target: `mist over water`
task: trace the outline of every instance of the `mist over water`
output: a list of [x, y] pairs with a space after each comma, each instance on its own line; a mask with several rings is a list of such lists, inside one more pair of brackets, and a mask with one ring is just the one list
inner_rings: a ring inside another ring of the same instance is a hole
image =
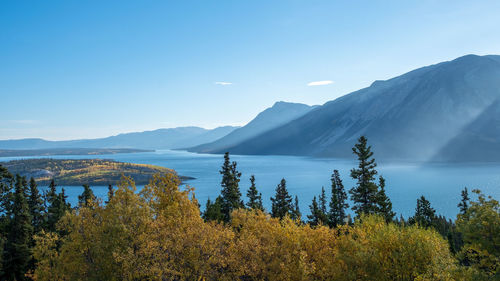
[[[379, 161], [377, 169], [386, 180], [386, 190], [392, 201], [394, 211], [406, 217], [413, 215], [418, 197], [423, 195], [430, 201], [436, 212], [450, 218], [454, 218], [458, 211], [457, 205], [460, 198], [460, 192], [465, 185], [471, 190], [477, 188], [497, 199], [500, 198], [500, 163], [475, 164], [403, 163], [385, 163]], [[335, 168], [339, 171], [347, 191], [355, 184], [350, 177], [350, 170], [357, 165], [353, 156], [352, 160], [336, 159], [324, 159], [290, 156], [249, 156], [231, 155], [231, 160], [238, 162], [238, 168], [242, 173], [240, 188], [245, 201], [246, 191], [250, 184], [249, 177], [254, 173], [258, 190], [262, 193], [265, 207], [270, 211], [271, 204], [270, 197], [274, 195], [275, 188], [282, 178], [286, 178], [288, 191], [293, 196], [298, 195], [300, 208], [304, 218], [309, 212], [309, 205], [314, 197], [320, 194], [323, 185], [329, 197], [330, 191], [330, 175]], [[51, 156], [50, 158], [65, 159], [82, 159], [95, 158], [110, 159], [127, 162], [158, 165], [174, 169], [178, 174], [197, 178], [184, 183], [195, 187], [196, 196], [203, 209], [207, 198], [215, 199], [219, 195], [221, 175], [219, 171], [223, 161], [223, 155], [196, 154], [182, 151], [163, 150], [155, 152], [106, 155]], [[72, 206], [76, 205], [83, 188], [79, 186], [64, 186]], [[93, 190], [98, 197], [106, 198], [107, 186], [93, 186]], [[1, 157], [0, 161], [19, 159], [21, 157]], [[41, 158], [39, 157], [22, 157], [26, 158]]]

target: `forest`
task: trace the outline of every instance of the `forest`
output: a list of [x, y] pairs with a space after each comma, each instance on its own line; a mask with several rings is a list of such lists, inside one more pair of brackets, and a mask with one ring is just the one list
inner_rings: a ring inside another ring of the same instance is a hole
[[123, 176], [117, 186], [110, 186], [106, 200], [97, 199], [87, 183], [76, 207], [67, 203], [64, 189], [58, 194], [54, 179], [46, 192], [40, 192], [35, 179], [11, 174], [7, 168], [0, 166], [0, 206], [1, 280], [500, 280], [500, 203], [476, 190], [463, 189], [461, 202], [457, 206], [460, 212], [454, 220], [439, 216], [425, 197], [418, 198], [414, 215], [408, 218], [397, 217], [392, 208], [392, 202], [386, 194], [385, 178], [378, 175], [372, 149], [365, 137], [360, 137], [352, 151], [358, 161], [358, 166], [353, 168], [350, 175], [357, 182], [353, 188], [345, 189], [338, 171], [333, 170], [331, 180], [331, 195], [328, 199], [324, 189], [310, 204], [310, 214], [303, 217], [298, 202], [299, 198], [289, 194], [285, 178], [277, 185], [271, 210], [265, 210], [255, 177], [250, 176], [250, 187], [244, 200], [240, 190], [241, 172], [226, 152], [220, 172], [222, 178], [220, 196], [207, 203], [202, 213], [192, 187], [180, 188], [181, 182], [174, 173], [156, 174], [142, 190], [138, 191], [132, 178]]

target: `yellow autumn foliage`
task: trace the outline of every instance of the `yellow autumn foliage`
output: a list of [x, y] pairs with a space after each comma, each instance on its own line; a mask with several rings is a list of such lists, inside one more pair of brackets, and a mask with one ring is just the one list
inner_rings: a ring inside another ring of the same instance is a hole
[[402, 227], [386, 223], [383, 219], [376, 217], [365, 217], [353, 226], [345, 226], [333, 229], [323, 226], [312, 228], [308, 225], [286, 218], [282, 220], [272, 218], [264, 212], [252, 210], [235, 210], [229, 225], [203, 221], [200, 217], [198, 205], [191, 188], [180, 190], [178, 181], [173, 175], [156, 176], [141, 192], [137, 193], [133, 181], [128, 178], [124, 178], [108, 205], [96, 204], [76, 210], [64, 217], [59, 226], [61, 237], [53, 233], [44, 233], [36, 238], [35, 257], [37, 261], [37, 268], [33, 275], [34, 280], [454, 280], [456, 268], [445, 241], [436, 232], [416, 227]]

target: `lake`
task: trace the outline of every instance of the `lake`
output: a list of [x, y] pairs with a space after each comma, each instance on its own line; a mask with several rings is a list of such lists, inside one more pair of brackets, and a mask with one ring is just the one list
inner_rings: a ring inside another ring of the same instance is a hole
[[[417, 198], [423, 195], [429, 200], [438, 213], [451, 218], [455, 217], [458, 211], [457, 205], [460, 199], [460, 191], [466, 186], [471, 190], [477, 188], [497, 199], [500, 198], [500, 163], [470, 164], [416, 163], [387, 163], [379, 162], [378, 172], [386, 178], [387, 195], [391, 198], [394, 211], [406, 217], [413, 215]], [[330, 176], [334, 169], [339, 170], [346, 189], [350, 189], [355, 183], [349, 176], [349, 171], [357, 165], [355, 160], [325, 159], [291, 156], [248, 156], [232, 155], [230, 160], [238, 162], [238, 168], [242, 173], [240, 185], [242, 194], [246, 196], [246, 191], [250, 184], [249, 179], [250, 175], [255, 175], [257, 188], [262, 193], [265, 207], [270, 210], [270, 197], [274, 195], [275, 188], [282, 178], [286, 178], [288, 191], [293, 196], [298, 195], [300, 208], [304, 216], [309, 213], [309, 206], [314, 196], [320, 194], [322, 185], [330, 195]], [[158, 165], [174, 169], [181, 175], [189, 176], [197, 178], [185, 183], [195, 187], [195, 193], [203, 209], [207, 198], [215, 199], [219, 194], [221, 177], [219, 171], [223, 161], [223, 155], [196, 154], [182, 151], [161, 150], [153, 152], [105, 155], [51, 156], [49, 158], [68, 159], [100, 158], [128, 162]], [[67, 186], [65, 190], [72, 205], [76, 204], [78, 195], [82, 192], [83, 187], [73, 187]], [[107, 187], [92, 187], [96, 195], [106, 199]], [[41, 158], [39, 157], [1, 157], [0, 161], [6, 161], [23, 158]]]

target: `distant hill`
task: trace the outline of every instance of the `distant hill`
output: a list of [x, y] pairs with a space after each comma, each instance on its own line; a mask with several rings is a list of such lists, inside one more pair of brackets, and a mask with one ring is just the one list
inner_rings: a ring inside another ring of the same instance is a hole
[[42, 149], [65, 148], [123, 148], [146, 149], [167, 149], [198, 145], [204, 143], [211, 142], [224, 136], [238, 127], [227, 126], [220, 127], [210, 130], [198, 127], [182, 127], [140, 132], [120, 134], [118, 135], [104, 138], [61, 141], [50, 141], [39, 139], [0, 140], [0, 149]]
[[[333, 100], [290, 122], [226, 149], [234, 154], [265, 154], [304, 155], [322, 157], [352, 157], [351, 148], [360, 135], [366, 135], [374, 148], [376, 158], [426, 161], [434, 158], [436, 154], [457, 137], [463, 139], [460, 135], [471, 131], [466, 128], [478, 118], [494, 119], [496, 113], [490, 108], [500, 97], [500, 57], [468, 55], [454, 60], [424, 67], [385, 81], [376, 81], [371, 86]], [[483, 125], [480, 129], [473, 125], [482, 132], [474, 132], [475, 136], [491, 136], [498, 142], [498, 128], [491, 128], [488, 124], [477, 121]], [[468, 141], [465, 149], [473, 148], [475, 152], [487, 153], [488, 148], [481, 146], [482, 141]], [[461, 158], [465, 161], [476, 157], [470, 156]], [[490, 117], [480, 117], [484, 113]]]
[[213, 142], [201, 145], [187, 149], [188, 151], [206, 153], [224, 153], [226, 148], [234, 146], [244, 141], [252, 138], [302, 116], [314, 108], [314, 106], [309, 106], [304, 104], [284, 102], [276, 102], [272, 107], [268, 108], [260, 113], [246, 125], [233, 131], [225, 136]]
[[43, 156], [66, 155], [103, 155], [110, 154], [127, 153], [150, 152], [155, 151], [153, 150], [129, 149], [103, 149], [81, 148], [57, 148], [55, 149], [46, 149], [24, 150], [6, 150], [0, 149], [0, 157], [8, 157], [31, 156]]

